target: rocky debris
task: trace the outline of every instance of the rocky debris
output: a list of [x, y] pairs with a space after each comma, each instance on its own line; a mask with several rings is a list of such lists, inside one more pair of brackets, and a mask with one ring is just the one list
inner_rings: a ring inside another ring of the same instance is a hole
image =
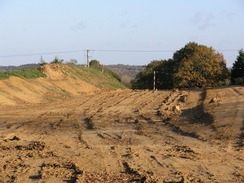
[[181, 113], [181, 110], [179, 105], [175, 105], [177, 106], [173, 106], [172, 111], [173, 109], [174, 113]]
[[17, 140], [17, 141], [21, 139], [20, 138], [16, 136], [15, 135], [12, 139], [8, 139], [12, 141]]
[[209, 101], [210, 105], [212, 103], [218, 103], [222, 100], [217, 97], [215, 97], [213, 98]]

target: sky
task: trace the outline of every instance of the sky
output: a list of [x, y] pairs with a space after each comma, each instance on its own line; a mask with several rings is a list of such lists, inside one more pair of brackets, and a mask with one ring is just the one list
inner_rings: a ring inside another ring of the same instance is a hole
[[145, 65], [154, 60], [167, 59], [172, 58], [174, 52], [182, 48], [189, 42], [194, 42], [211, 47], [224, 55], [228, 67], [231, 67], [238, 54], [238, 50], [244, 48], [244, 0], [88, 0], [0, 0], [0, 65], [21, 65], [31, 63], [39, 63], [41, 55], [46, 62], [50, 62], [56, 57], [68, 61], [75, 58], [79, 64], [86, 64], [86, 50], [90, 50], [90, 59], [95, 59], [106, 65], [111, 64]]

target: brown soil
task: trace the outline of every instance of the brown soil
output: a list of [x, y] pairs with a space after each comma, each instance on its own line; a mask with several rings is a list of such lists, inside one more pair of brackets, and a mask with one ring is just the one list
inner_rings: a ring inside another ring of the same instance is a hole
[[83, 93], [92, 93], [101, 90], [96, 87], [78, 78], [70, 77], [66, 74], [66, 76], [63, 71], [65, 66], [60, 64], [51, 64], [43, 66], [42, 70], [47, 76], [47, 78], [29, 79], [23, 79], [16, 77], [11, 77], [7, 80], [0, 80], [0, 102], [1, 100], [0, 106], [12, 105], [12, 106], [16, 105], [27, 104], [48, 103], [52, 101], [61, 100], [82, 94]]
[[[92, 86], [88, 85], [86, 92], [79, 94], [74, 87], [72, 92], [76, 94], [58, 101], [41, 103], [42, 96], [38, 102], [34, 101], [41, 95], [44, 88], [55, 86], [65, 89], [65, 82], [54, 82], [48, 79], [26, 80], [11, 78], [8, 82], [2, 81], [0, 86], [14, 85], [17, 89], [13, 92], [5, 90], [5, 94], [0, 95], [4, 102], [0, 107], [0, 182], [56, 182], [157, 182], [172, 183], [205, 182], [244, 182], [243, 126], [244, 122], [244, 87], [232, 87], [191, 91], [139, 91], [125, 90], [107, 91], [99, 90]], [[16, 97], [29, 103], [18, 103], [14, 101]], [[37, 83], [34, 88], [26, 87], [31, 83]], [[19, 93], [26, 93], [20, 97]]]

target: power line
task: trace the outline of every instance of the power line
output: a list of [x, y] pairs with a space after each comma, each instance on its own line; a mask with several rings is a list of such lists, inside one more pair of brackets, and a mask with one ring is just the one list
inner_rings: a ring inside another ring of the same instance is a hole
[[[179, 50], [90, 50], [90, 51], [105, 52], [175, 52]], [[231, 52], [234, 51], [238, 51], [238, 49], [226, 49], [224, 50], [214, 50], [216, 51], [227, 52], [227, 51]], [[86, 51], [85, 49], [84, 51]]]
[[[67, 51], [51, 52], [44, 52], [40, 53], [24, 54], [16, 54], [4, 55], [0, 55], [0, 57], [16, 57], [29, 56], [44, 55], [53, 54], [68, 53], [72, 53], [84, 51], [88, 51], [86, 50], [76, 50], [74, 51]], [[89, 51], [104, 52], [175, 52], [172, 50], [149, 50], [151, 51], [147, 50], [91, 50]]]
[[6, 57], [16, 57], [29, 56], [44, 55], [53, 54], [68, 53], [72, 53], [84, 51], [85, 50], [76, 50], [74, 51], [66, 51], [52, 52], [45, 52], [39, 53], [25, 54], [18, 54], [14, 55], [16, 54], [11, 55], [13, 54], [9, 55], [0, 55], [0, 57], [3, 57], [1, 58]]
[[149, 52], [175, 52], [175, 50], [93, 50], [91, 51], [104, 52], [135, 52], [133, 53], [140, 52], [146, 52], [144, 53]]
[[237, 49], [227, 49], [225, 50], [215, 50], [218, 51], [223, 52], [227, 52], [240, 51]]
[[[178, 51], [176, 50], [89, 50], [89, 51], [104, 52], [116, 52], [133, 53], [170, 53]], [[0, 55], [0, 58], [15, 57], [33, 56], [42, 55], [58, 54], [67, 53], [75, 53], [85, 51], [87, 51], [88, 50], [75, 50], [71, 51], [67, 51], [49, 52], [36, 53], [28, 54], [16, 54], [4, 55]], [[227, 49], [225, 50], [217, 50], [215, 51], [224, 52], [229, 52], [238, 51], [238, 49]]]

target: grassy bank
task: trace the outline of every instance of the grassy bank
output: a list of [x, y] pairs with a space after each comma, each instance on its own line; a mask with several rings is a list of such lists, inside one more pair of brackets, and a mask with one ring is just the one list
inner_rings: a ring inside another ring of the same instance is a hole
[[93, 68], [89, 68], [82, 66], [70, 65], [66, 65], [65, 69], [64, 70], [64, 74], [74, 78], [78, 78], [83, 80], [99, 88], [110, 89], [123, 89], [127, 88], [123, 83], [119, 81], [111, 75], [108, 73], [104, 73], [97, 69]]
[[8, 79], [11, 76], [20, 77], [18, 78], [27, 79], [34, 79], [42, 77], [47, 77], [48, 75], [49, 74], [45, 75], [42, 71], [43, 71], [43, 67], [50, 67], [52, 71], [50, 72], [56, 72], [58, 71], [54, 69], [54, 67], [58, 68], [59, 72], [61, 72], [64, 76], [73, 78], [74, 79], [80, 79], [85, 81], [99, 88], [106, 89], [123, 89], [127, 88], [124, 84], [119, 81], [110, 74], [108, 73], [104, 73], [97, 69], [93, 68], [89, 68], [82, 66], [73, 65], [61, 64], [49, 64], [47, 65], [39, 68], [41, 68], [42, 69], [34, 68], [21, 70], [17, 70], [5, 72], [0, 72], [0, 80]]
[[10, 76], [14, 76], [24, 79], [35, 79], [41, 77], [46, 77], [46, 75], [44, 74], [36, 68], [31, 68], [33, 69], [17, 70], [4, 72], [0, 72], [0, 80], [8, 79]]

